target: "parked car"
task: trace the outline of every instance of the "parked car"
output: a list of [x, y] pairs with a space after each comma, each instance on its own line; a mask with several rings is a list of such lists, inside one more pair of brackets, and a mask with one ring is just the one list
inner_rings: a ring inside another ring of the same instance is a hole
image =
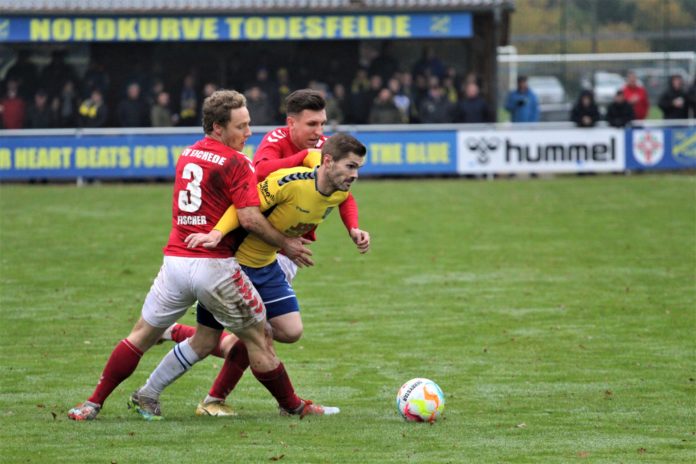
[[625, 84], [625, 80], [623, 76], [619, 74], [602, 71], [596, 71], [591, 77], [587, 76], [582, 79], [581, 84], [581, 88], [589, 90], [593, 90], [595, 101], [599, 106], [606, 106], [611, 103], [617, 91], [623, 88]]
[[571, 105], [567, 100], [566, 92], [561, 82], [556, 76], [550, 75], [528, 76], [528, 85], [537, 96], [539, 104], [540, 121], [568, 121]]

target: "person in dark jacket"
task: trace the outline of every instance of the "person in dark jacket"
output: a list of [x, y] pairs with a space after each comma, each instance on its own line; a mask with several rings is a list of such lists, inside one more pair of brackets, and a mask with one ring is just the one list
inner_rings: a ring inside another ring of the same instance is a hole
[[668, 88], [660, 97], [658, 105], [662, 111], [664, 119], [687, 119], [689, 110], [688, 107], [688, 98], [684, 87], [683, 78], [679, 75], [674, 75], [670, 77], [670, 84]]
[[579, 127], [594, 127], [600, 118], [599, 110], [594, 100], [594, 97], [591, 91], [587, 90], [583, 90], [571, 112], [571, 120]]
[[133, 82], [127, 86], [127, 97], [119, 103], [117, 111], [118, 120], [120, 127], [146, 127], [150, 125], [149, 116], [150, 111], [146, 103], [141, 97], [141, 90], [139, 84]]
[[425, 99], [422, 100], [418, 111], [421, 123], [451, 123], [453, 120], [453, 108], [444, 93], [444, 89], [438, 84], [432, 84]]
[[691, 117], [696, 118], [696, 76], [695, 76], [692, 84], [689, 89], [687, 93], [691, 109]]
[[56, 126], [57, 118], [55, 112], [49, 104], [47, 92], [40, 88], [35, 94], [33, 99], [33, 103], [27, 111], [25, 128], [53, 128]]
[[606, 119], [609, 125], [613, 127], [623, 127], [630, 123], [635, 117], [633, 107], [631, 104], [626, 101], [623, 91], [619, 90], [615, 94], [613, 102], [608, 106], [607, 111]]
[[482, 123], [493, 122], [493, 116], [487, 103], [484, 98], [480, 95], [479, 88], [475, 82], [472, 81], [465, 84], [464, 89], [464, 97], [457, 103], [455, 119], [455, 122], [468, 123]]
[[396, 105], [393, 98], [392, 92], [386, 88], [382, 88], [375, 99], [370, 110], [368, 121], [371, 124], [393, 124], [404, 123], [405, 119], [403, 114]]

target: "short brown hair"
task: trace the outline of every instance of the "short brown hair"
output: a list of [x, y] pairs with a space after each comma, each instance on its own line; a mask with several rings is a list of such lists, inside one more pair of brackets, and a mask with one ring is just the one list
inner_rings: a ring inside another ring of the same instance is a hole
[[366, 154], [366, 147], [353, 136], [345, 133], [337, 133], [327, 139], [322, 148], [322, 156], [327, 154], [331, 156], [334, 161], [338, 161], [349, 156], [351, 152], [363, 158]]
[[310, 89], [302, 89], [292, 92], [285, 99], [287, 115], [298, 114], [305, 110], [318, 111], [325, 109], [326, 105], [326, 101], [320, 92]]
[[230, 121], [231, 115], [231, 110], [240, 108], [246, 106], [246, 99], [243, 94], [233, 90], [217, 90], [203, 101], [203, 129], [206, 134], [210, 134], [213, 130], [213, 124], [217, 123], [224, 126]]

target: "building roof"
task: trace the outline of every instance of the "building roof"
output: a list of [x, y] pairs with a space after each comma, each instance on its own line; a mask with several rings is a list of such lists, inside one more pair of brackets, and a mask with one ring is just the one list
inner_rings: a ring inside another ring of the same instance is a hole
[[362, 12], [385, 11], [393, 12], [402, 11], [446, 11], [459, 10], [470, 11], [491, 10], [495, 8], [512, 9], [514, 1], [510, 0], [0, 0], [0, 10], [7, 14], [87, 14], [91, 13], [124, 14], [138, 14], [213, 13], [258, 14], [291, 13], [306, 14], [310, 12]]

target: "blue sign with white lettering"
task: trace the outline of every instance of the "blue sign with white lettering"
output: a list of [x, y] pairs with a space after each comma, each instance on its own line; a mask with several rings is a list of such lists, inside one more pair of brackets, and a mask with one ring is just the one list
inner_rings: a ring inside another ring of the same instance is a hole
[[0, 42], [78, 42], [227, 41], [299, 40], [354, 40], [377, 39], [452, 38], [469, 38], [473, 36], [473, 25], [471, 12], [438, 12], [433, 13], [309, 15], [273, 16], [116, 16], [0, 16]]
[[[173, 177], [177, 160], [183, 149], [202, 137], [202, 133], [99, 135], [51, 135], [49, 130], [43, 135], [22, 135], [0, 136], [0, 180], [100, 178], [142, 178]], [[355, 134], [368, 148], [366, 164], [361, 170], [362, 175], [399, 175], [456, 174], [456, 131], [427, 131], [423, 132], [366, 132]], [[259, 133], [252, 136], [247, 142], [243, 152], [251, 157], [261, 141], [263, 134]]]

